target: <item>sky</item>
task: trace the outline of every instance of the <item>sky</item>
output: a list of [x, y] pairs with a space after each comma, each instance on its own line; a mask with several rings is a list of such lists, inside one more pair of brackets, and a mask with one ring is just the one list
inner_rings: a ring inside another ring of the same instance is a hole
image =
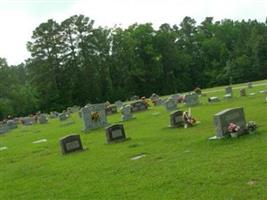
[[62, 21], [75, 14], [82, 14], [95, 21], [95, 26], [104, 26], [113, 27], [114, 25], [126, 27], [134, 23], [141, 23], [152, 22], [156, 29], [160, 24], [167, 23], [172, 24], [179, 24], [185, 16], [189, 16], [195, 19], [199, 24], [207, 17], [214, 17], [214, 20], [221, 20], [226, 18], [236, 20], [242, 20], [255, 19], [261, 22], [265, 22], [267, 15], [267, 0], [0, 0], [0, 57], [6, 58], [9, 65], [14, 65], [19, 64], [31, 56], [27, 49], [26, 44], [31, 38], [33, 30], [40, 24], [47, 21], [49, 19], [53, 19], [60, 23]]

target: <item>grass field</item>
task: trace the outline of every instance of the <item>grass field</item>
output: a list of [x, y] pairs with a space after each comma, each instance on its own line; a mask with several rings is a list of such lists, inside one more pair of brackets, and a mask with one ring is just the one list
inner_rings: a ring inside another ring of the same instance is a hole
[[[106, 144], [104, 129], [99, 129], [86, 134], [81, 131], [83, 126], [78, 114], [74, 113], [71, 118], [75, 123], [68, 125], [56, 119], [50, 120], [48, 124], [22, 127], [0, 136], [0, 147], [7, 146], [7, 150], [0, 151], [0, 199], [26, 199], [103, 199], [107, 200], [134, 199], [170, 200], [175, 199], [225, 199], [229, 200], [260, 199], [267, 200], [267, 105], [265, 101], [265, 95], [257, 92], [267, 88], [267, 86], [262, 85], [247, 90], [247, 93], [256, 92], [256, 96], [239, 97], [239, 90], [234, 90], [234, 99], [227, 101], [223, 100], [215, 104], [208, 104], [206, 99], [210, 96], [217, 96], [222, 99], [225, 91], [217, 91], [223, 87], [206, 90], [207, 96], [201, 98], [201, 105], [192, 108], [192, 113], [201, 123], [194, 127], [186, 129], [181, 128], [177, 129], [168, 128], [169, 122], [169, 115], [163, 106], [157, 107], [151, 107], [149, 111], [135, 113], [136, 119], [131, 121], [123, 122], [127, 137], [132, 138], [122, 143]], [[255, 134], [247, 135], [235, 139], [207, 140], [215, 134], [213, 122], [213, 115], [221, 110], [233, 107], [244, 107], [246, 119], [255, 121], [259, 126]], [[59, 138], [72, 133], [80, 134], [83, 144], [88, 150], [63, 156], [60, 151], [59, 144]], [[120, 113], [108, 117], [109, 124], [120, 121]], [[131, 160], [131, 158], [142, 153], [146, 156], [138, 160]], [[41, 139], [48, 139], [46, 143], [34, 144], [32, 142]], [[182, 105], [178, 104], [181, 110], [187, 109]]]

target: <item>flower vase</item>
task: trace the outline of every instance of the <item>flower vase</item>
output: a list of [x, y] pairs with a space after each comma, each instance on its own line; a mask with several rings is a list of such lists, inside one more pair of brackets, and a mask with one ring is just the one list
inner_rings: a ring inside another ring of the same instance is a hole
[[237, 138], [238, 137], [238, 133], [234, 132], [232, 133], [230, 133], [232, 138]]

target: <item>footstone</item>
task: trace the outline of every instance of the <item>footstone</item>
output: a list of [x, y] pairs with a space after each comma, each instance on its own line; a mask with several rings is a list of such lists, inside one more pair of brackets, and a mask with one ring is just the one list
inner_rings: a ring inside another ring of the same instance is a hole
[[63, 155], [66, 154], [77, 151], [79, 151], [83, 150], [82, 141], [81, 143], [80, 135], [69, 135], [60, 139], [60, 143], [61, 151]]
[[220, 102], [220, 99], [217, 97], [209, 97], [208, 100], [209, 103], [213, 103]]
[[118, 141], [122, 141], [126, 139], [126, 137], [123, 125], [121, 124], [115, 124], [110, 126], [105, 129], [106, 133], [106, 137], [107, 143], [115, 142]]

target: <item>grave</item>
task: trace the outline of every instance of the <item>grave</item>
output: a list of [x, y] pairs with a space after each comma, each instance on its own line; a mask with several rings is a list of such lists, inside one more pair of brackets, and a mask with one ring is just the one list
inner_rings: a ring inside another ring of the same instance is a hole
[[248, 82], [247, 84], [248, 88], [252, 88], [253, 87], [252, 82]]
[[246, 96], [246, 89], [245, 88], [241, 88], [240, 91], [240, 96]]
[[119, 109], [123, 106], [123, 102], [119, 100], [114, 103], [117, 107]]
[[110, 143], [120, 141], [124, 141], [126, 138], [124, 128], [122, 124], [115, 124], [110, 126], [105, 129], [106, 133], [107, 144], [108, 143]]
[[186, 106], [190, 106], [188, 107], [194, 106], [199, 104], [199, 101], [198, 94], [194, 93], [189, 94], [185, 95], [184, 99]]
[[6, 124], [7, 125], [9, 129], [13, 129], [17, 128], [17, 124], [15, 120], [8, 120]]
[[158, 94], [153, 93], [150, 98], [153, 104], [156, 106], [162, 105], [163, 103], [162, 99], [157, 95]]
[[21, 120], [22, 124], [25, 125], [33, 125], [35, 123], [35, 119], [32, 117], [23, 117]]
[[239, 133], [240, 135], [246, 132], [246, 122], [245, 120], [244, 109], [241, 107], [238, 108], [233, 108], [224, 110], [214, 115], [214, 124], [216, 128], [216, 138], [222, 138], [228, 134], [228, 127], [230, 123], [234, 123], [239, 126], [240, 126], [240, 130]]
[[101, 103], [103, 104], [95, 104], [88, 106], [86, 106], [81, 109], [83, 122], [84, 123], [84, 127], [83, 131], [88, 131], [92, 129], [95, 129], [107, 126], [108, 125], [105, 108], [106, 107], [105, 104]]
[[58, 117], [60, 121], [64, 121], [68, 119], [69, 117], [69, 115], [67, 113], [63, 112], [64, 113], [60, 113], [58, 116]]
[[180, 100], [182, 95], [180, 94], [175, 94], [171, 95], [171, 97], [174, 101], [175, 100], [176, 103], [179, 103]]
[[11, 129], [6, 125], [8, 124], [4, 124], [0, 126], [0, 134], [2, 134], [6, 133]]
[[50, 112], [49, 117], [51, 119], [57, 118], [59, 113], [55, 111], [51, 111], [53, 112]]
[[129, 105], [131, 105], [131, 111], [133, 112], [144, 111], [148, 109], [148, 107], [146, 103], [145, 104], [144, 100], [138, 100], [134, 102], [133, 102]]
[[225, 88], [225, 93], [224, 98], [227, 99], [231, 99], [233, 97], [233, 93], [232, 88], [233, 87], [229, 86]]
[[113, 104], [114, 105], [108, 105], [105, 110], [107, 115], [109, 115], [117, 113], [117, 106]]
[[132, 96], [130, 99], [131, 101], [135, 101], [139, 99], [140, 98], [136, 95]]
[[131, 109], [131, 106], [129, 105], [123, 105], [122, 109], [121, 107], [121, 111], [122, 117], [121, 115], [122, 121], [126, 121], [132, 119], [134, 119]]
[[171, 98], [168, 98], [164, 103], [165, 107], [167, 111], [172, 111], [177, 110], [177, 104], [175, 100]]
[[184, 126], [183, 115], [183, 111], [179, 111], [177, 110], [170, 113], [170, 127], [175, 128], [182, 127]]
[[40, 124], [46, 124], [48, 122], [47, 118], [45, 114], [41, 114], [38, 116], [38, 120]]
[[214, 97], [209, 97], [208, 100], [209, 103], [213, 103], [220, 102], [220, 99], [218, 97], [212, 96]]
[[77, 151], [81, 151], [84, 150], [82, 144], [80, 137], [80, 135], [68, 135], [68, 136], [61, 138], [59, 144], [60, 142], [61, 151], [63, 155], [73, 152]]

